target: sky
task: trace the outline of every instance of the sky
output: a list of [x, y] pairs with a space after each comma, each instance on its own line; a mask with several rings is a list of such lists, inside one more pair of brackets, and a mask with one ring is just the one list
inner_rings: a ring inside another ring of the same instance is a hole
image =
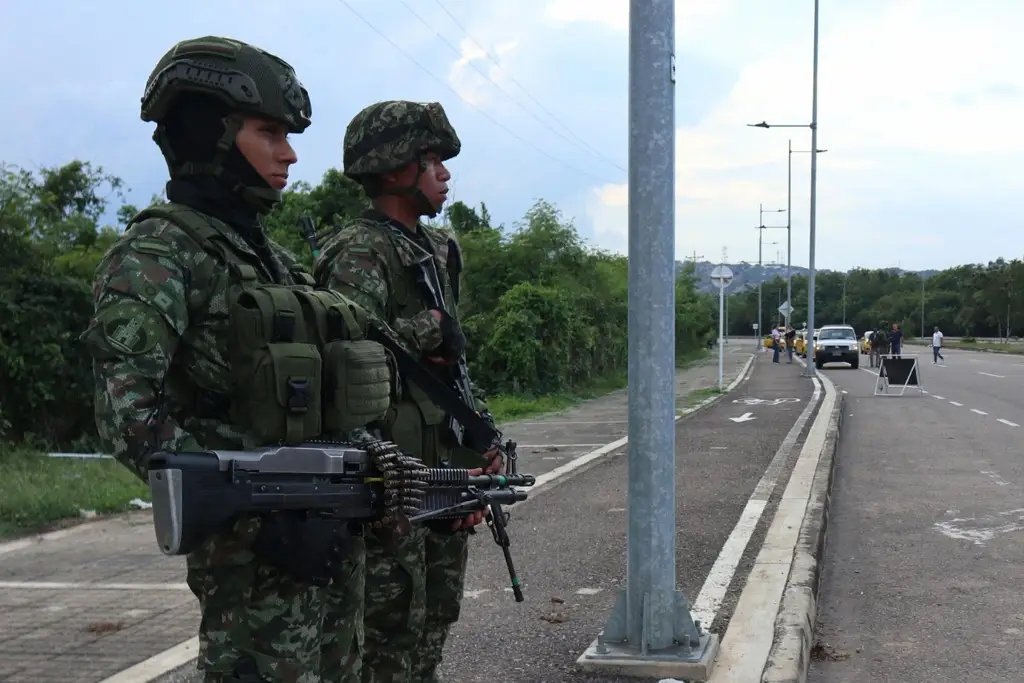
[[[328, 168], [341, 166], [343, 133], [353, 114], [382, 98], [442, 102], [463, 142], [463, 152], [451, 162], [453, 199], [487, 206], [494, 220], [512, 229], [538, 198], [554, 203], [593, 247], [628, 253], [629, 0], [187, 0], [165, 6], [129, 0], [8, 0], [0, 5], [0, 161], [32, 169], [85, 159], [124, 179], [132, 203], [143, 205], [164, 186], [166, 167], [150, 137], [153, 126], [139, 120], [139, 102], [147, 77], [160, 56], [179, 40], [215, 33], [254, 43], [291, 63], [312, 97], [313, 125], [293, 141], [299, 156], [291, 177], [316, 183]], [[860, 0], [821, 3], [818, 118], [818, 163], [815, 261], [818, 268], [937, 268], [1021, 256], [1024, 251], [1024, 129], [1024, 3], [1014, 0]], [[791, 256], [795, 265], [809, 264], [810, 160], [809, 128], [751, 128], [753, 122], [807, 125], [812, 118], [812, 0], [680, 0], [676, 1], [675, 170], [675, 251], [678, 258], [757, 262], [761, 205], [764, 226], [785, 226], [788, 146], [792, 139]], [[786, 262], [786, 230], [761, 232], [763, 262]]]

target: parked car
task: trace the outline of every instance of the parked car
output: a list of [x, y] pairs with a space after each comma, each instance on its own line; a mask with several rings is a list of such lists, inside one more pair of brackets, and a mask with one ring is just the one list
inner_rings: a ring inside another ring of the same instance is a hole
[[871, 330], [866, 331], [860, 341], [860, 353], [864, 355], [869, 354], [871, 346], [870, 340]]
[[814, 345], [814, 361], [816, 368], [821, 369], [826, 363], [841, 362], [847, 363], [854, 369], [859, 368], [859, 350], [860, 344], [853, 327], [846, 325], [826, 325], [816, 332], [817, 338]]

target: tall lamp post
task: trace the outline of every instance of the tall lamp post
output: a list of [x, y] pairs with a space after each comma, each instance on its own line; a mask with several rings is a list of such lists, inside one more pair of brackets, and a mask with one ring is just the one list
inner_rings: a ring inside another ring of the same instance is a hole
[[[762, 283], [759, 282], [758, 289], [758, 345], [764, 333], [762, 325], [763, 321], [762, 306]], [[759, 256], [758, 260], [759, 268], [762, 264], [762, 245], [778, 245], [778, 242], [763, 242], [762, 238], [763, 230], [774, 228], [763, 226], [759, 226]]]
[[[762, 336], [763, 332], [761, 325], [762, 321], [762, 287], [763, 273], [759, 272], [762, 266], [762, 259], [763, 231], [767, 229], [785, 229], [785, 226], [765, 226], [763, 223], [763, 215], [766, 213], [782, 213], [788, 211], [784, 209], [767, 210], [763, 209], [763, 204], [759, 204], [759, 220], [757, 228], [759, 233], [758, 262], [759, 270], [758, 299], [758, 326], [757, 335], [759, 340]], [[778, 244], [774, 242], [770, 244]]]
[[[792, 142], [791, 138], [788, 142], [787, 185], [787, 300], [792, 307], [792, 286], [791, 239], [791, 230], [792, 226], [791, 219], [792, 213], [791, 209], [792, 191], [792, 155], [796, 153], [811, 153], [811, 150], [792, 150]], [[816, 153], [824, 153], [828, 151], [827, 149], [817, 149]]]
[[811, 378], [815, 373], [813, 365], [814, 353], [814, 338], [815, 289], [816, 271], [815, 262], [816, 240], [816, 223], [818, 128], [817, 124], [818, 96], [819, 12], [819, 0], [814, 0], [812, 73], [812, 105], [811, 122], [807, 124], [769, 124], [764, 121], [757, 124], [749, 124], [747, 126], [765, 128], [811, 128], [811, 140], [810, 214], [809, 223], [809, 257], [807, 322], [808, 334], [807, 361], [805, 375]]

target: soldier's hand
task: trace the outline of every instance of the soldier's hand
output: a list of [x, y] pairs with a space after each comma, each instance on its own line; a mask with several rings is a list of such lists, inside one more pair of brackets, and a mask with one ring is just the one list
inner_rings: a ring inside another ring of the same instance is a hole
[[486, 474], [505, 474], [505, 465], [503, 453], [501, 451], [498, 447], [494, 447], [482, 456], [488, 461], [488, 465], [484, 470]]
[[[477, 526], [485, 520], [486, 511], [480, 510], [469, 514], [463, 518], [453, 521], [452, 530], [466, 529]], [[469, 471], [469, 475], [472, 476], [483, 474], [483, 468], [476, 468]]]

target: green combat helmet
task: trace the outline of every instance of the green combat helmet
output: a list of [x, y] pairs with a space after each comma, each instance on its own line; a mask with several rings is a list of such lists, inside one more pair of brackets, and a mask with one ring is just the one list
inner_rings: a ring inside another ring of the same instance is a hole
[[[273, 55], [247, 43], [224, 37], [207, 36], [178, 42], [160, 59], [147, 81], [145, 92], [141, 100], [141, 120], [158, 124], [153, 136], [165, 158], [172, 178], [190, 174], [219, 175], [223, 170], [223, 159], [232, 146], [246, 114], [266, 117], [284, 123], [291, 133], [301, 134], [311, 124], [311, 103], [307, 92], [289, 64]], [[177, 98], [187, 92], [214, 96], [229, 105], [234, 113], [226, 120], [224, 134], [218, 142], [218, 153], [210, 164], [199, 165], [189, 163], [177, 164], [166, 138], [162, 123]], [[281, 191], [267, 187], [244, 187], [243, 194], [260, 208], [267, 209], [281, 199]]]
[[[461, 152], [461, 142], [440, 103], [419, 103], [407, 101], [382, 101], [366, 107], [355, 116], [347, 127], [344, 139], [344, 174], [360, 183], [371, 197], [379, 195], [381, 191], [374, 180], [381, 174], [395, 171], [412, 162], [420, 162], [420, 173], [426, 170], [421, 157], [429, 151], [438, 154], [443, 162], [455, 157]], [[391, 192], [417, 195], [424, 207], [424, 212], [433, 218], [438, 212], [417, 187], [419, 180], [419, 174], [411, 186]]]

